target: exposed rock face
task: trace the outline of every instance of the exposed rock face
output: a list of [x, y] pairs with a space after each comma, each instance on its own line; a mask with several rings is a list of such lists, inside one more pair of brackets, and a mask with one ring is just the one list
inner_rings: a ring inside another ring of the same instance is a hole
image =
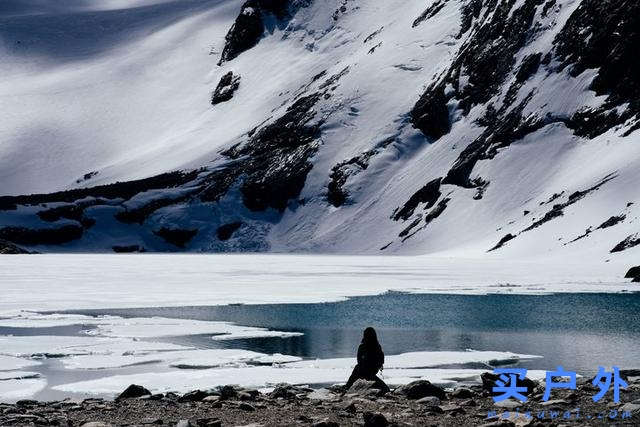
[[244, 175], [241, 190], [245, 206], [253, 211], [262, 211], [268, 208], [272, 208], [282, 212], [287, 206], [289, 200], [297, 197], [303, 188], [307, 175], [312, 167], [310, 159], [317, 150], [318, 146], [317, 140], [322, 120], [315, 120], [317, 112], [313, 108], [321, 96], [321, 92], [299, 98], [283, 116], [256, 132], [246, 145], [233, 148], [226, 153], [232, 159], [244, 159], [235, 168], [236, 172]]
[[437, 84], [425, 92], [421, 97], [411, 112], [411, 116], [413, 125], [424, 133], [424, 135], [433, 140], [436, 140], [449, 132], [451, 128], [449, 116], [449, 110], [447, 104], [448, 100], [444, 93], [444, 85]]
[[635, 266], [637, 267], [633, 267], [626, 273], [625, 278], [628, 278], [633, 279], [634, 282], [640, 282], [640, 266]]
[[240, 86], [240, 76], [236, 75], [231, 71], [230, 71], [222, 77], [220, 81], [212, 95], [211, 104], [214, 105], [231, 100], [235, 92]]
[[240, 12], [234, 24], [225, 37], [226, 43], [219, 64], [232, 60], [245, 51], [250, 49], [257, 45], [265, 30], [264, 17], [265, 13], [269, 13], [273, 14], [277, 17], [282, 18], [286, 15], [289, 0], [248, 0], [243, 4]]
[[438, 178], [431, 181], [424, 186], [419, 190], [406, 202], [402, 208], [398, 208], [392, 217], [396, 221], [409, 219], [414, 213], [416, 208], [421, 204], [426, 204], [424, 209], [430, 209], [436, 202], [441, 195], [440, 188], [442, 178]]
[[56, 245], [66, 243], [81, 238], [84, 231], [82, 227], [78, 225], [69, 224], [56, 228], [50, 228], [34, 229], [23, 227], [14, 227], [12, 226], [0, 228], [0, 239], [19, 244], [31, 246], [40, 245]]
[[224, 241], [229, 240], [233, 235], [243, 224], [242, 222], [238, 221], [234, 222], [220, 226], [217, 230], [217, 236], [219, 240]]
[[153, 232], [153, 233], [162, 238], [167, 242], [177, 247], [181, 248], [185, 248], [186, 244], [198, 233], [198, 230], [177, 229], [173, 229], [165, 227], [162, 228]]
[[[575, 76], [589, 69], [598, 69], [598, 73], [590, 87], [599, 95], [607, 95], [608, 99], [602, 107], [596, 110], [583, 110], [589, 120], [580, 120], [580, 117], [573, 117], [578, 124], [576, 134], [594, 137], [602, 133], [616, 124], [625, 122], [640, 111], [640, 61], [637, 54], [637, 47], [640, 43], [640, 3], [632, 0], [584, 0], [573, 14], [563, 29], [556, 37], [556, 54], [562, 62], [561, 67], [570, 67], [570, 73]], [[612, 111], [616, 106], [628, 102], [630, 107], [620, 114]], [[640, 127], [640, 122], [636, 121], [631, 130]]]
[[[640, 234], [634, 234], [629, 236], [624, 240], [616, 245], [610, 252], [612, 253], [621, 252], [634, 247], [640, 245]], [[1, 234], [1, 229], [0, 232]]]
[[30, 253], [30, 252], [17, 246], [12, 243], [5, 240], [0, 239], [0, 254], [26, 254]]

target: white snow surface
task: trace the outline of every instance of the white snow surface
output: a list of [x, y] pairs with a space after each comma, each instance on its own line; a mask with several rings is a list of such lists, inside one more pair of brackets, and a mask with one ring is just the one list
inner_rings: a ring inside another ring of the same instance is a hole
[[[345, 11], [336, 14], [344, 0], [318, 0], [298, 10], [289, 22], [269, 27], [257, 46], [218, 67], [225, 36], [239, 12], [243, 0], [128, 0], [56, 2], [9, 0], [0, 5], [0, 110], [6, 112], [0, 125], [0, 195], [44, 192], [146, 177], [171, 170], [215, 166], [224, 162], [222, 150], [245, 140], [247, 131], [282, 114], [316, 74], [326, 70], [328, 77], [350, 67], [337, 84], [332, 98], [316, 108], [326, 114], [320, 145], [300, 198], [306, 202], [277, 215], [270, 211], [261, 216], [248, 212], [232, 194], [216, 205], [181, 205], [160, 209], [149, 218], [147, 227], [121, 224], [112, 218], [116, 208], [100, 207], [86, 210], [100, 225], [86, 231], [82, 239], [60, 246], [39, 245], [36, 251], [107, 252], [114, 245], [137, 244], [159, 251], [174, 250], [146, 228], [166, 222], [201, 230], [187, 249], [191, 251], [254, 251], [376, 254], [385, 246], [385, 254], [428, 254], [482, 257], [496, 261], [550, 256], [596, 264], [605, 272], [605, 261], [618, 264], [617, 277], [638, 258], [640, 246], [613, 255], [608, 252], [626, 237], [638, 232], [640, 201], [640, 148], [638, 131], [623, 137], [626, 124], [592, 139], [578, 137], [562, 123], [552, 123], [499, 151], [493, 160], [480, 160], [471, 174], [490, 182], [481, 200], [472, 199], [476, 190], [444, 185], [441, 193], [451, 199], [445, 213], [407, 241], [397, 237], [409, 222], [393, 221], [390, 215], [427, 182], [445, 175], [462, 150], [484, 130], [475, 122], [487, 108], [479, 105], [463, 118], [451, 100], [452, 131], [433, 143], [410, 125], [408, 113], [433, 79], [447, 68], [469, 35], [458, 38], [461, 0], [450, 0], [438, 14], [413, 28], [412, 23], [431, 3], [392, 0], [346, 5]], [[589, 70], [578, 76], [542, 70], [523, 85], [516, 96], [519, 100], [534, 91], [524, 113], [568, 117], [582, 107], [600, 105], [604, 100], [588, 88], [597, 70]], [[326, 202], [327, 185], [333, 166], [375, 148], [390, 138], [394, 141], [370, 159], [369, 167], [346, 181], [350, 201], [337, 209]], [[537, 16], [541, 27], [516, 56], [518, 61], [534, 52], [547, 52], [580, 0], [560, 0], [548, 17]], [[485, 253], [508, 233], [517, 233], [547, 213], [552, 206], [544, 203], [554, 194], [564, 192], [558, 202], [564, 202], [571, 193], [589, 188], [611, 173], [615, 178], [576, 204], [565, 208], [564, 215], [519, 236], [497, 252]], [[240, 87], [231, 101], [210, 107], [209, 94], [228, 70], [242, 77]], [[46, 223], [33, 214], [37, 208], [20, 206], [16, 211], [0, 211], [1, 225], [59, 226], [68, 220]], [[240, 217], [248, 224], [245, 236], [222, 243], [214, 236], [217, 225]], [[627, 218], [621, 223], [569, 244], [587, 229], [623, 212]], [[513, 78], [509, 76], [501, 91], [489, 101], [499, 107]], [[132, 206], [156, 193], [150, 191], [126, 203]], [[87, 180], [79, 179], [89, 172], [99, 172]], [[184, 188], [165, 192], [179, 194]]]
[[[0, 304], [0, 318], [3, 312], [14, 317], [19, 310], [45, 311], [100, 308], [120, 308], [178, 306], [203, 306], [231, 304], [308, 303], [339, 301], [351, 296], [380, 294], [390, 290], [423, 293], [474, 294], [500, 293], [531, 294], [562, 292], [623, 292], [638, 290], [637, 285], [622, 278], [631, 262], [585, 263], [584, 259], [547, 257], [529, 259], [491, 258], [471, 258], [453, 254], [449, 256], [399, 256], [393, 257], [363, 256], [271, 255], [85, 255], [22, 255], [0, 257], [0, 284], [3, 294]], [[114, 335], [131, 336], [162, 333], [151, 325], [140, 324], [123, 332], [120, 321], [103, 320], [89, 322], [112, 328]], [[195, 329], [204, 328], [214, 333], [218, 327], [215, 323], [187, 322]], [[187, 330], [187, 325], [178, 320], [172, 320], [175, 330], [166, 329], [172, 333]], [[43, 326], [55, 322], [69, 325], [69, 321], [54, 318], [44, 320]], [[2, 321], [8, 326], [20, 324], [19, 317]], [[37, 323], [37, 318], [28, 313], [28, 318]], [[236, 334], [242, 329], [231, 328]]]

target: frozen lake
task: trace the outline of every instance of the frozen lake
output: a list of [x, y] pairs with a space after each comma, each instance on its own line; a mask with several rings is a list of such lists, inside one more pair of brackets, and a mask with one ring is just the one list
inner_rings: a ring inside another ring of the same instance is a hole
[[384, 375], [389, 384], [400, 384], [423, 378], [446, 387], [478, 381], [480, 373], [500, 364], [527, 367], [534, 378], [559, 365], [588, 375], [600, 366], [640, 367], [640, 296], [637, 285], [616, 278], [620, 266], [608, 267], [547, 262], [468, 259], [447, 257], [355, 257], [262, 255], [258, 256], [160, 255], [128, 256], [85, 255], [0, 257], [0, 402], [23, 398], [56, 399], [64, 397], [113, 396], [131, 383], [138, 383], [158, 392], [181, 392], [231, 383], [265, 389], [281, 381], [318, 387], [344, 381], [354, 363], [354, 355], [363, 327], [375, 326], [388, 356]]

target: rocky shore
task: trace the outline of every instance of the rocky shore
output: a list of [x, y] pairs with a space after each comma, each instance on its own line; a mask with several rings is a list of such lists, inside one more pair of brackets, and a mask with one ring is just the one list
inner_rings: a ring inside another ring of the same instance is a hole
[[172, 394], [152, 394], [142, 386], [132, 385], [114, 400], [93, 399], [46, 402], [23, 400], [13, 404], [0, 404], [0, 425], [47, 425], [95, 427], [137, 425], [206, 426], [308, 426], [317, 427], [350, 426], [382, 427], [387, 426], [509, 426], [614, 425], [640, 425], [640, 378], [629, 375], [625, 377], [630, 386], [620, 391], [620, 404], [613, 403], [610, 393], [596, 404], [591, 397], [598, 391], [585, 379], [579, 379], [576, 390], [553, 389], [551, 400], [543, 401], [544, 383], [527, 382], [529, 400], [525, 404], [510, 399], [495, 404], [491, 396], [489, 382], [446, 391], [426, 381], [418, 381], [397, 388], [390, 393], [382, 395], [368, 382], [360, 380], [345, 395], [338, 385], [327, 389], [313, 389], [282, 384], [269, 393], [261, 393], [256, 390], [226, 386], [207, 391], [198, 390], [182, 395]]

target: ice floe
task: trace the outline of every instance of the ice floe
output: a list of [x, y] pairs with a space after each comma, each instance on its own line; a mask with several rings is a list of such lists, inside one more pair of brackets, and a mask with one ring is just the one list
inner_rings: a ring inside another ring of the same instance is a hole
[[[155, 392], [186, 392], [197, 388], [208, 389], [221, 385], [234, 384], [246, 387], [264, 388], [280, 383], [319, 385], [344, 382], [355, 362], [355, 358], [345, 358], [272, 364], [271, 366], [225, 366], [209, 369], [143, 373], [127, 375], [118, 375], [92, 380], [59, 385], [52, 388], [58, 391], [114, 395], [133, 383], [140, 384]], [[492, 369], [458, 369], [426, 368], [443, 364], [460, 364], [472, 362], [505, 361], [515, 361], [537, 356], [498, 352], [469, 352], [417, 352], [388, 357], [389, 362], [382, 374], [385, 380], [392, 385], [398, 385], [421, 379], [425, 379], [445, 387], [451, 387], [460, 383], [479, 382], [481, 373]], [[544, 377], [544, 371], [529, 371], [530, 378], [539, 379]]]

